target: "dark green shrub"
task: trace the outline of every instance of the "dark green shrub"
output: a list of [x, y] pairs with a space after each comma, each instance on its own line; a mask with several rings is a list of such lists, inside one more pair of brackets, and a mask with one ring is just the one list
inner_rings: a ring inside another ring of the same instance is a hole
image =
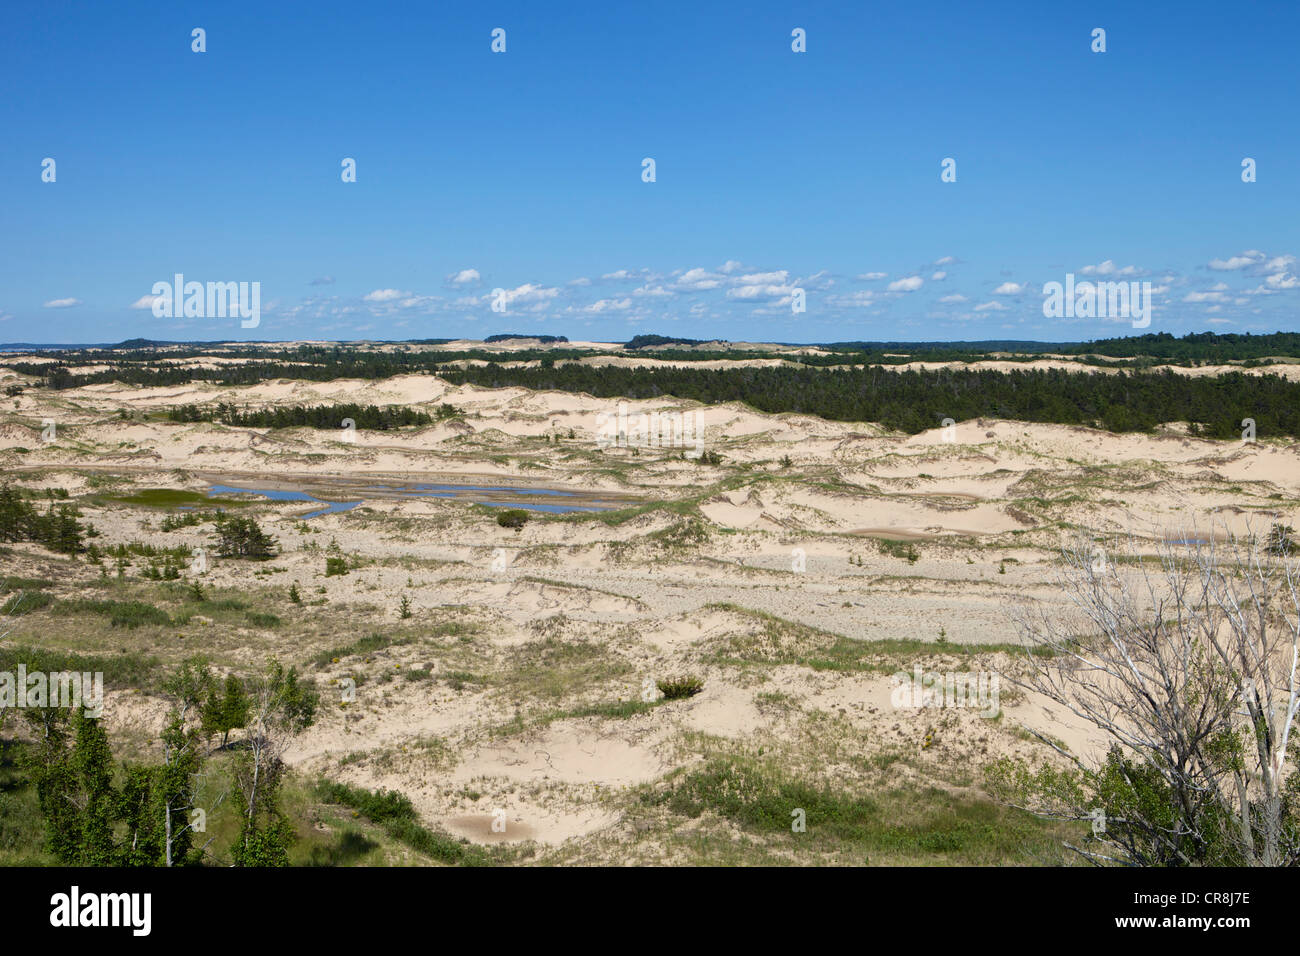
[[500, 526], [517, 530], [521, 529], [529, 519], [529, 513], [522, 509], [506, 509], [497, 515], [497, 522]]
[[693, 676], [681, 676], [657, 681], [658, 688], [667, 700], [688, 698], [702, 692], [703, 682], [700, 678]]

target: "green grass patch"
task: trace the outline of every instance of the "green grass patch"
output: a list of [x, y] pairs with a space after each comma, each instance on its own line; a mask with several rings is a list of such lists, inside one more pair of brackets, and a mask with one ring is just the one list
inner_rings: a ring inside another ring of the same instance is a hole
[[0, 671], [14, 672], [19, 664], [23, 664], [29, 672], [40, 671], [48, 673], [64, 671], [103, 673], [106, 687], [146, 689], [152, 687], [159, 675], [160, 663], [158, 658], [135, 653], [125, 653], [114, 655], [87, 655], [22, 645], [0, 648]]
[[249, 501], [232, 498], [210, 497], [204, 493], [182, 489], [154, 488], [123, 495], [108, 495], [102, 496], [107, 500], [125, 504], [147, 507], [164, 508], [174, 508], [185, 505], [206, 505], [212, 507], [240, 507], [253, 503]]
[[[862, 862], [983, 865], [1032, 862], [1031, 854], [1059, 857], [1059, 828], [1021, 811], [1010, 809], [979, 796], [955, 795], [935, 787], [896, 789], [868, 796], [841, 791], [825, 784], [799, 780], [768, 764], [736, 757], [714, 757], [700, 769], [684, 775], [670, 790], [645, 793], [643, 802], [666, 805], [672, 812], [696, 819], [707, 811], [730, 820], [751, 832], [789, 841], [792, 849], [861, 855]], [[807, 831], [798, 833], [792, 828], [800, 812]]]
[[465, 840], [458, 840], [443, 832], [424, 827], [410, 799], [400, 792], [383, 790], [375, 791], [322, 780], [317, 787], [317, 797], [323, 801], [349, 807], [370, 821], [380, 826], [388, 836], [418, 852], [449, 865], [477, 866], [490, 864], [492, 860], [483, 849]]
[[336, 658], [340, 661], [347, 657], [371, 654], [389, 647], [411, 643], [410, 637], [396, 637], [376, 632], [351, 643], [318, 653], [310, 662], [319, 667], [325, 667], [331, 664]]
[[54, 603], [55, 598], [47, 592], [39, 590], [21, 590], [10, 594], [0, 605], [0, 616], [16, 615], [26, 613], [47, 607]]
[[45, 850], [45, 825], [39, 807], [36, 791], [23, 764], [29, 745], [18, 741], [0, 739], [0, 866], [51, 866], [55, 860]]
[[53, 607], [53, 613], [63, 615], [85, 613], [101, 615], [107, 617], [111, 626], [131, 629], [148, 625], [169, 625], [173, 623], [168, 614], [154, 605], [140, 601], [93, 600], [81, 598], [57, 602]]
[[859, 640], [838, 635], [803, 624], [732, 604], [710, 604], [704, 610], [723, 610], [745, 616], [760, 626], [754, 631], [726, 635], [714, 644], [712, 658], [715, 663], [760, 664], [794, 664], [820, 670], [892, 673], [921, 657], [941, 656], [963, 658], [996, 653], [1051, 657], [1053, 652], [1044, 648], [1031, 648], [1008, 643], [961, 644], [950, 642], [930, 642], [912, 639]]

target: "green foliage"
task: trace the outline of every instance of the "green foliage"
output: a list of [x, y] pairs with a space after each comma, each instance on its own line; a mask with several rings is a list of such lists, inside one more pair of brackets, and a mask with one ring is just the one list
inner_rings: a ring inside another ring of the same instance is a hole
[[322, 780], [317, 789], [318, 797], [324, 801], [350, 807], [372, 822], [382, 827], [389, 836], [426, 855], [445, 863], [455, 865], [485, 865], [489, 859], [484, 851], [464, 840], [456, 840], [443, 833], [425, 828], [420, 822], [418, 814], [409, 798], [396, 791], [375, 791]]
[[251, 681], [249, 696], [251, 700], [246, 745], [237, 752], [234, 763], [236, 784], [242, 796], [242, 819], [240, 832], [231, 851], [232, 862], [237, 866], [288, 866], [289, 849], [295, 838], [294, 830], [280, 806], [280, 790], [286, 769], [281, 754], [279, 741], [282, 736], [300, 733], [313, 723], [320, 698], [310, 682], [299, 678], [296, 668], [285, 669], [279, 661], [271, 659], [264, 670]]
[[530, 517], [527, 511], [523, 509], [504, 509], [497, 514], [496, 521], [499, 526], [516, 530], [517, 531], [525, 525]]
[[336, 658], [341, 659], [351, 656], [372, 654], [377, 651], [391, 646], [409, 643], [410, 638], [402, 637], [393, 637], [377, 632], [361, 638], [348, 645], [320, 652], [311, 661], [318, 667], [324, 667], [328, 665]]
[[709, 541], [709, 527], [697, 517], [692, 516], [669, 527], [653, 533], [648, 537], [662, 547], [675, 550], [699, 545]]
[[151, 625], [169, 625], [173, 622], [167, 613], [154, 605], [140, 601], [95, 600], [81, 598], [57, 602], [52, 611], [57, 614], [88, 613], [98, 614], [108, 618], [111, 626], [131, 629]]
[[1273, 523], [1267, 538], [1266, 546], [1269, 551], [1284, 555], [1294, 554], [1298, 547], [1293, 527], [1279, 523]]
[[221, 735], [221, 748], [227, 747], [230, 731], [248, 726], [252, 703], [241, 680], [233, 673], [227, 675], [221, 688], [211, 686], [200, 710], [202, 733], [205, 738]]
[[14, 487], [7, 483], [0, 486], [0, 541], [34, 541], [55, 552], [74, 555], [82, 550], [84, 538], [91, 529], [82, 527], [78, 519], [79, 513], [74, 506], [66, 504], [55, 506], [52, 495], [47, 511], [41, 512]]
[[271, 558], [277, 553], [278, 547], [275, 537], [265, 534], [252, 517], [231, 517], [219, 512], [216, 522], [217, 552], [222, 557], [264, 560]]
[[30, 672], [54, 673], [58, 672], [103, 673], [106, 688], [149, 688], [154, 685], [159, 667], [159, 659], [136, 654], [84, 655], [22, 645], [0, 647], [0, 671], [15, 671], [20, 662]]
[[349, 574], [346, 558], [334, 556], [326, 557], [325, 572], [326, 577]]
[[[1043, 808], [1043, 813], [1066, 819], [1085, 819], [1088, 813], [1100, 811], [1103, 828], [1087, 837], [1082, 847], [1138, 866], [1245, 866], [1252, 862], [1242, 856], [1240, 843], [1228, 837], [1242, 825], [1228, 806], [1199, 793], [1191, 803], [1182, 801], [1167, 778], [1152, 761], [1127, 756], [1114, 745], [1098, 769], [1058, 769], [1045, 765], [1033, 769], [1023, 761], [1003, 756], [985, 771], [990, 792], [1007, 801], [1030, 802]], [[1287, 788], [1281, 819], [1283, 843], [1292, 846], [1300, 835], [1300, 809], [1294, 783]], [[1228, 730], [1206, 748], [1225, 769], [1242, 760], [1241, 739]], [[1262, 844], [1265, 835], [1252, 824], [1252, 839]]]
[[[270, 428], [307, 427], [322, 429], [339, 429], [344, 419], [352, 419], [357, 429], [390, 430], [400, 427], [432, 424], [434, 417], [406, 405], [364, 406], [349, 403], [317, 406], [276, 406], [255, 410], [240, 410], [233, 404], [222, 403], [214, 406], [185, 405], [169, 409], [168, 418], [174, 422], [216, 422], [239, 427]], [[440, 412], [439, 417], [448, 417]]]
[[47, 607], [54, 603], [54, 597], [47, 592], [40, 590], [23, 590], [10, 594], [0, 605], [0, 617], [29, 612]]
[[919, 553], [911, 542], [888, 539], [876, 539], [877, 546], [881, 553], [893, 557], [907, 560], [909, 564], [915, 564], [919, 558]]
[[[1190, 421], [1196, 433], [1219, 439], [1240, 438], [1242, 418], [1255, 418], [1259, 435], [1300, 437], [1300, 384], [1274, 375], [1256, 376], [1233, 372], [1215, 377], [1194, 377], [1165, 370], [1086, 375], [1071, 370], [954, 368], [891, 370], [879, 364], [827, 369], [792, 365], [767, 368], [698, 369], [687, 367], [620, 367], [569, 363], [550, 368], [490, 365], [443, 371], [442, 376], [455, 384], [584, 392], [600, 398], [650, 399], [668, 395], [704, 403], [743, 402], [766, 413], [797, 412], [839, 421], [870, 421], [911, 434], [938, 427], [946, 416], [961, 421], [984, 417], [1107, 428], [1118, 431], [1148, 431], [1165, 422]], [[699, 460], [713, 465], [712, 457]]]
[[402, 619], [409, 619], [412, 615], [410, 598], [406, 595], [403, 595], [399, 607], [399, 617]]
[[703, 688], [703, 680], [695, 676], [691, 675], [670, 678], [657, 681], [657, 687], [666, 699], [671, 700], [688, 698], [701, 692]]
[[164, 517], [159, 528], [164, 532], [179, 530], [183, 528], [196, 526], [217, 519], [217, 512], [208, 513], [195, 511], [191, 511], [178, 514], [169, 514]]
[[865, 840], [880, 824], [878, 810], [869, 799], [845, 797], [823, 788], [779, 778], [759, 767], [743, 761], [715, 757], [701, 769], [690, 774], [669, 794], [668, 805], [674, 812], [695, 818], [708, 809], [751, 829], [792, 833], [792, 810], [803, 809], [809, 831], [854, 840]]
[[289, 863], [289, 850], [295, 839], [292, 825], [274, 800], [267, 799], [260, 805], [258, 814], [243, 823], [240, 833], [231, 850], [232, 863], [239, 867], [287, 867]]

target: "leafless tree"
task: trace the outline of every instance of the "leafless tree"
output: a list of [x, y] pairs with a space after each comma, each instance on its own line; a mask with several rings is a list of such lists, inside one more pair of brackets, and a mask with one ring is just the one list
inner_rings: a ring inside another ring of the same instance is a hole
[[1022, 634], [1038, 651], [1019, 683], [1072, 712], [1107, 739], [1107, 755], [1073, 754], [1045, 735], [1039, 735], [1069, 761], [1069, 770], [1001, 766], [996, 772], [1029, 810], [1058, 818], [1102, 822], [1082, 846], [1071, 846], [1092, 862], [1138, 865], [1293, 865], [1300, 861], [1300, 788], [1289, 764], [1300, 694], [1300, 570], [1283, 549], [1248, 531], [1244, 536], [1169, 537], [1146, 554], [1132, 537], [1109, 557], [1085, 537], [1065, 549], [1060, 585], [1072, 604], [1066, 613], [1040, 606], [1014, 615]]
[[273, 658], [264, 670], [250, 681], [251, 712], [242, 757], [236, 762], [235, 781], [243, 796], [244, 827], [240, 839], [245, 855], [255, 834], [269, 820], [273, 826], [278, 819], [277, 792], [284, 772], [283, 753], [291, 737], [305, 729], [314, 721], [318, 698], [310, 684], [300, 681], [295, 668], [286, 669]]

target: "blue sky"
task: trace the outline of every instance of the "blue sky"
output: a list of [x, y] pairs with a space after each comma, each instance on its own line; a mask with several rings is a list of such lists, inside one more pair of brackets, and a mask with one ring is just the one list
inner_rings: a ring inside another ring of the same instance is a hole
[[[1271, 3], [579, 4], [92, 3], [9, 5], [0, 53], [0, 341], [97, 342], [140, 336], [169, 339], [422, 338], [534, 332], [610, 341], [650, 332], [689, 337], [792, 341], [989, 339], [1079, 340], [1134, 333], [1128, 319], [1044, 319], [1042, 286], [1067, 275], [1151, 282], [1155, 310], [1149, 332], [1300, 330], [1300, 126], [1296, 124], [1300, 3]], [[187, 280], [260, 282], [261, 324], [253, 331], [228, 318], [155, 318], [148, 294], [179, 271]], [[206, 53], [191, 52], [192, 28], [206, 29]], [[343, 158], [356, 159], [357, 182], [340, 181]], [[941, 183], [941, 160], [955, 159], [957, 182]], [[1244, 157], [1257, 161], [1257, 182], [1241, 182]], [[491, 311], [493, 289], [506, 289], [506, 314]], [[490, 51], [495, 27], [506, 29], [506, 53]], [[807, 52], [791, 51], [793, 28], [806, 30]], [[1091, 52], [1095, 27], [1106, 29], [1106, 53]], [[793, 288], [805, 290], [806, 313], [791, 312]], [[56, 182], [42, 182], [43, 158], [55, 159]], [[656, 182], [642, 182], [644, 157], [655, 159]]]

